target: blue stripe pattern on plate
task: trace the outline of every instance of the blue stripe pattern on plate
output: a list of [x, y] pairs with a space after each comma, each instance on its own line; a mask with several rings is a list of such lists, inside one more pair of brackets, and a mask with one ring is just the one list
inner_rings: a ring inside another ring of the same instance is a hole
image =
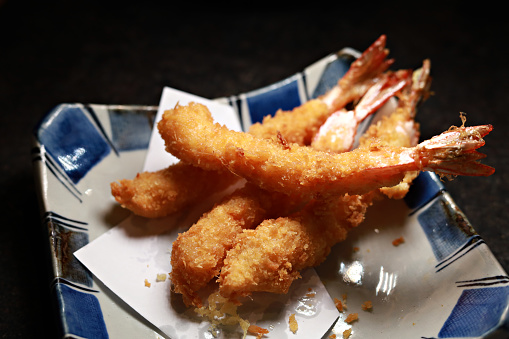
[[101, 161], [111, 150], [108, 144], [86, 115], [85, 111], [81, 105], [67, 105], [58, 105], [46, 118], [41, 124], [37, 136], [39, 143], [44, 145], [46, 150], [64, 171], [74, 184], [78, 183], [88, 172], [91, 168]]
[[446, 198], [447, 193], [443, 193], [430, 203], [430, 205], [421, 211], [417, 218], [429, 242], [437, 261], [441, 261], [445, 259], [468, 241], [472, 236], [477, 235], [467, 220], [451, 200]]
[[348, 70], [353, 59], [349, 55], [344, 55], [329, 63], [325, 68], [318, 83], [312, 92], [311, 98], [316, 98], [324, 94], [337, 84], [339, 80]]
[[260, 91], [253, 95], [248, 95], [246, 98], [252, 122], [252, 123], [261, 122], [266, 115], [273, 115], [279, 109], [286, 111], [291, 110], [300, 105], [303, 101], [299, 95], [298, 86], [298, 77], [294, 77], [293, 79], [288, 79], [287, 81], [283, 81], [268, 89]]
[[54, 287], [57, 298], [60, 308], [64, 313], [62, 317], [63, 322], [62, 327], [63, 333], [66, 338], [76, 336], [83, 338], [95, 338], [100, 339], [109, 337], [104, 320], [99, 302], [96, 296], [92, 294], [80, 291], [62, 283], [57, 283]]
[[110, 108], [108, 110], [108, 114], [111, 124], [112, 141], [115, 147], [119, 151], [129, 151], [147, 149], [148, 147], [152, 131], [156, 111]]
[[459, 298], [457, 303], [438, 334], [438, 338], [478, 337], [482, 336], [494, 329], [499, 324], [504, 313], [507, 307], [507, 301], [509, 297], [509, 286], [501, 287], [470, 289], [464, 290]]
[[428, 203], [434, 198], [442, 191], [444, 190], [444, 186], [436, 174], [431, 172], [421, 172], [415, 180], [413, 181], [409, 191], [404, 198], [405, 202], [410, 209], [418, 209]]
[[[283, 80], [268, 86], [242, 94], [231, 96], [227, 99], [229, 103], [236, 111], [240, 119], [244, 131], [248, 131], [250, 124], [261, 122], [264, 116], [270, 115], [274, 115], [279, 109], [287, 111], [299, 106], [310, 99], [314, 99], [325, 93], [337, 84], [338, 80], [347, 72], [354, 58], [348, 54], [343, 54], [330, 61], [320, 70], [314, 69], [313, 73], [320, 71], [318, 81], [316, 84], [308, 86], [307, 79], [307, 69]], [[245, 121], [246, 114], [251, 121]], [[247, 111], [243, 112], [244, 103]]]

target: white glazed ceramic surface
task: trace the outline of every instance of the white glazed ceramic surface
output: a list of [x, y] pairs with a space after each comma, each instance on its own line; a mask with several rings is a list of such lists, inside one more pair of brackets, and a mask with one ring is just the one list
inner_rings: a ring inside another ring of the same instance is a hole
[[[352, 328], [351, 338], [507, 338], [508, 316], [509, 278], [435, 175], [424, 173], [419, 176], [406, 199], [377, 202], [369, 211], [365, 222], [351, 233], [346, 241], [335, 246], [327, 260], [316, 269], [332, 298], [346, 299], [347, 308], [329, 332], [340, 338], [345, 329]], [[68, 104], [63, 104], [50, 111], [35, 131], [34, 164], [39, 185], [42, 219], [47, 228], [55, 279], [52, 287], [60, 307], [60, 317], [65, 335], [87, 338], [153, 338], [164, 336], [98, 281], [74, 258], [73, 253], [125, 219], [131, 213], [119, 207], [110, 194], [109, 183], [118, 179], [134, 177], [142, 168], [158, 107]], [[244, 128], [281, 108], [290, 109], [321, 94], [342, 76], [357, 53], [348, 49], [320, 60], [294, 76], [266, 88], [232, 97], [216, 99], [234, 107]], [[359, 319], [350, 325], [343, 321], [349, 313], [358, 313]], [[365, 312], [360, 306], [366, 301], [372, 301], [373, 309]], [[402, 236], [405, 241], [395, 247], [392, 241]]]

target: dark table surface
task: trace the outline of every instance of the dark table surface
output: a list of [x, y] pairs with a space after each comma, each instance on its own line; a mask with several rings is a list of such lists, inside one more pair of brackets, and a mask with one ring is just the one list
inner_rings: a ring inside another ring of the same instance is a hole
[[467, 125], [490, 123], [495, 127], [482, 151], [488, 156], [483, 162], [496, 168], [496, 174], [485, 178], [460, 177], [443, 183], [507, 272], [509, 268], [509, 250], [507, 222], [509, 211], [508, 107], [509, 103], [508, 79], [509, 73], [507, 46], [508, 26], [502, 12], [484, 2], [481, 6], [469, 7], [464, 2], [452, 1], [442, 4], [402, 2], [394, 6], [358, 4], [341, 5], [334, 9], [270, 12], [240, 10], [236, 11], [194, 12], [192, 8], [178, 9], [168, 5], [163, 7], [147, 2], [117, 6], [93, 2], [0, 0], [0, 34], [1, 204], [4, 221], [0, 233], [0, 337], [5, 338], [33, 338], [41, 335], [56, 336], [50, 296], [50, 273], [45, 252], [45, 234], [40, 219], [30, 152], [33, 126], [55, 105], [66, 102], [157, 105], [164, 85], [209, 98], [232, 95], [265, 86], [291, 75], [317, 60], [346, 46], [363, 51], [382, 33], [387, 35], [391, 56], [396, 60], [394, 68], [417, 68], [424, 58], [431, 58], [434, 94], [420, 109], [417, 118], [421, 124], [422, 138], [428, 138], [460, 122], [459, 112], [467, 112]]

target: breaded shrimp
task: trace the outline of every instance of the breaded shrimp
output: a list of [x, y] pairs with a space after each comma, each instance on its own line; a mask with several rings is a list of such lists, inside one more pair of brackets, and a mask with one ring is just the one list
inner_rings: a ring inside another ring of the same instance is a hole
[[314, 149], [327, 151], [340, 152], [351, 151], [353, 147], [359, 124], [385, 104], [388, 100], [394, 96], [410, 82], [412, 72], [408, 70], [399, 70], [401, 71], [384, 73], [381, 77], [380, 81], [374, 84], [366, 93], [355, 107], [351, 110], [342, 109], [330, 115], [314, 136], [311, 145]]
[[253, 292], [260, 291], [283, 294], [287, 292], [292, 282], [299, 277], [302, 269], [320, 264], [330, 252], [332, 246], [346, 238], [348, 231], [362, 222], [367, 208], [370, 204], [374, 194], [368, 194], [363, 196], [353, 196], [347, 195], [315, 200], [311, 202], [302, 210], [289, 217], [281, 217], [264, 221], [253, 230], [245, 230], [238, 236], [234, 247], [227, 253], [219, 280], [221, 295], [238, 302], [237, 298], [249, 295]]
[[[262, 220], [286, 215], [291, 207], [300, 204], [302, 199], [295, 197], [290, 198], [279, 193], [270, 193], [251, 185], [250, 189], [236, 192], [216, 205], [210, 212], [206, 214], [186, 232], [181, 234], [173, 244], [172, 257], [172, 281], [174, 285], [174, 291], [183, 295], [184, 302], [188, 305], [201, 306], [201, 300], [198, 296], [197, 291], [204, 287], [206, 283], [219, 274], [226, 253], [234, 244], [234, 238], [244, 230], [253, 228]], [[382, 85], [375, 84], [361, 101], [359, 110], [369, 115], [378, 108], [406, 83], [408, 75], [406, 71], [397, 77], [388, 76], [381, 80]], [[328, 151], [336, 151], [334, 140], [328, 135], [322, 137], [320, 141], [320, 147], [328, 147]], [[252, 222], [251, 214], [254, 209], [260, 219], [258, 223]], [[266, 205], [277, 206], [277, 208], [258, 208], [262, 203]], [[224, 218], [234, 213], [237, 218]], [[196, 247], [200, 247], [200, 255], [196, 255]], [[303, 131], [305, 128], [305, 122], [303, 122]], [[245, 208], [245, 214], [241, 210]]]
[[202, 307], [202, 302], [197, 292], [208, 284], [214, 277], [219, 275], [227, 251], [233, 247], [237, 235], [245, 229], [253, 228], [265, 219], [288, 213], [293, 205], [299, 202], [281, 193], [268, 192], [258, 187], [248, 183], [242, 188], [238, 189], [218, 203], [185, 232], [180, 234], [172, 244], [171, 262], [172, 270], [170, 274], [174, 292], [182, 294], [184, 303], [188, 306], [192, 305], [198, 307]]
[[249, 128], [249, 133], [261, 138], [268, 139], [275, 138], [279, 132], [288, 143], [296, 143], [300, 145], [309, 145], [314, 134], [331, 114], [345, 107], [348, 103], [357, 101], [375, 84], [384, 76], [384, 72], [393, 64], [394, 59], [387, 59], [389, 51], [385, 48], [386, 36], [382, 34], [369, 48], [365, 50], [359, 58], [354, 61], [345, 75], [338, 81], [337, 85], [325, 94], [290, 111], [278, 110], [274, 116], [266, 116], [261, 123], [255, 123]]
[[[429, 89], [431, 84], [430, 67], [430, 59], [425, 59], [421, 68], [417, 69], [413, 74], [413, 79], [410, 85], [403, 91], [399, 95], [398, 107], [391, 115], [384, 117], [375, 124], [371, 125], [368, 129], [361, 137], [359, 141], [359, 147], [369, 147], [374, 143], [392, 146], [412, 147], [417, 145], [419, 138], [419, 124], [414, 120], [418, 106], [429, 97]], [[414, 171], [406, 173], [402, 181], [397, 185], [389, 187], [383, 187], [379, 190], [390, 198], [399, 199], [403, 198], [409, 190], [411, 183], [419, 173], [419, 171]]]
[[363, 194], [377, 188], [396, 185], [400, 182], [408, 171], [433, 171], [442, 174], [481, 176], [491, 175], [494, 169], [476, 162], [485, 155], [474, 150], [484, 145], [483, 137], [493, 129], [491, 125], [459, 128], [445, 132], [412, 148], [371, 145], [371, 148], [359, 148], [352, 151], [338, 154], [321, 152], [294, 144], [281, 144], [257, 138], [247, 133], [232, 131], [214, 122], [207, 108], [203, 104], [191, 103], [186, 106], [177, 105], [173, 110], [166, 111], [158, 125], [159, 130], [165, 142], [166, 150], [184, 161], [209, 170], [220, 170], [224, 168], [267, 190], [306, 195], [323, 194]]
[[112, 194], [120, 205], [138, 215], [149, 218], [157, 218], [166, 216], [192, 204], [209, 195], [227, 188], [239, 178], [227, 170], [207, 171], [195, 166], [180, 162], [159, 171], [139, 173], [134, 179], [124, 179], [110, 184]]
[[[377, 190], [361, 196], [352, 196], [346, 195], [340, 198], [318, 199], [308, 205], [304, 210], [289, 217], [266, 220], [254, 230], [245, 230], [238, 237], [238, 243], [242, 243], [246, 246], [236, 245], [234, 249], [229, 250], [222, 269], [220, 279], [220, 288], [222, 295], [234, 299], [238, 296], [247, 295], [254, 291], [261, 291], [285, 293], [293, 280], [299, 277], [299, 271], [303, 268], [315, 265], [323, 260], [332, 246], [346, 235], [349, 226], [353, 227], [362, 221], [365, 210], [371, 203], [371, 199], [376, 196]], [[356, 211], [355, 218], [345, 216], [346, 211]], [[446, 136], [439, 136], [438, 140], [442, 140]], [[328, 208], [318, 208], [326, 204]], [[424, 141], [423, 145], [433, 144]], [[345, 225], [345, 218], [350, 222]], [[246, 255], [243, 251], [250, 251]], [[255, 257], [254, 252], [259, 253]], [[268, 241], [269, 237], [273, 242]]]

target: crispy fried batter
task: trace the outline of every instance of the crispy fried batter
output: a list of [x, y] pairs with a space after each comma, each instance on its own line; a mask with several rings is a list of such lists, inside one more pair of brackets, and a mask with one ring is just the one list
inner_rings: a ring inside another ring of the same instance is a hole
[[166, 111], [158, 126], [165, 143], [167, 151], [187, 162], [208, 170], [218, 170], [225, 167], [234, 173], [267, 190], [312, 196], [318, 194], [363, 194], [377, 188], [396, 185], [402, 180], [406, 172], [423, 170], [446, 174], [477, 175], [492, 175], [492, 169], [476, 162], [484, 156], [474, 150], [485, 145], [482, 137], [492, 130], [492, 125], [463, 127], [447, 131], [412, 148], [372, 145], [368, 148], [358, 148], [349, 152], [334, 154], [292, 144], [289, 148], [274, 142], [257, 138], [247, 133], [233, 131], [214, 122], [207, 108], [201, 104], [191, 103], [186, 106], [177, 105], [173, 110]]
[[118, 203], [138, 215], [150, 218], [156, 218], [165, 216], [175, 212], [215, 192], [220, 191], [235, 182], [239, 178], [228, 171], [207, 171], [191, 165], [180, 162], [167, 168], [154, 172], [146, 172], [140, 173], [133, 179], [124, 179], [110, 184], [112, 193]]
[[253, 228], [265, 219], [276, 215], [283, 214], [299, 201], [280, 193], [268, 192], [254, 185], [248, 184], [242, 188], [237, 190], [217, 204], [207, 213], [202, 216], [199, 221], [190, 227], [188, 231], [181, 233], [172, 245], [171, 263], [172, 267], [171, 277], [174, 291], [183, 295], [183, 300], [186, 305], [202, 306], [202, 302], [197, 293], [201, 288], [205, 287], [210, 280], [219, 275], [227, 251], [233, 247], [237, 236], [245, 229]]
[[310, 203], [302, 210], [289, 217], [283, 217], [265, 220], [253, 230], [245, 230], [237, 238], [235, 247], [228, 251], [219, 280], [221, 295], [233, 299], [248, 295], [252, 292], [261, 291], [276, 293], [287, 293], [288, 289], [293, 281], [300, 277], [300, 271], [305, 268], [317, 265], [323, 261], [329, 253], [332, 245], [345, 239], [349, 229], [355, 227], [363, 221], [366, 209], [371, 203], [372, 195], [360, 196], [346, 196], [326, 200], [316, 200]]
[[269, 139], [273, 138], [279, 133], [290, 143], [296, 143], [300, 145], [309, 145], [313, 136], [331, 113], [329, 108], [322, 100], [315, 99], [307, 102], [291, 111], [286, 111], [278, 110], [274, 116], [269, 115], [263, 118], [262, 123], [255, 123], [249, 128], [249, 133], [260, 138]]
[[225, 167], [248, 180], [268, 190], [307, 195], [312, 195], [319, 192], [363, 194], [375, 188], [397, 184], [403, 178], [405, 171], [418, 169], [415, 162], [403, 163], [400, 158], [401, 148], [382, 147], [375, 149], [357, 149], [350, 152], [335, 154], [316, 151], [308, 147], [302, 147], [292, 143], [290, 150], [274, 142], [260, 139], [246, 133], [232, 131], [214, 122], [207, 108], [201, 104], [191, 103], [186, 106], [177, 105], [173, 110], [166, 111], [158, 126], [166, 145], [167, 151], [187, 162], [208, 170], [219, 170]]

